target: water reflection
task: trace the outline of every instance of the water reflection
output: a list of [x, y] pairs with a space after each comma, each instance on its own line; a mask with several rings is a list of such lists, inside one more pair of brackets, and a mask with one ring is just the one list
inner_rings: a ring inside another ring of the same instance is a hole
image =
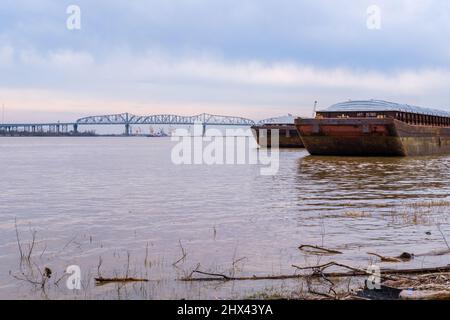
[[328, 157], [307, 156], [298, 160], [297, 185], [299, 191], [299, 200], [308, 207], [335, 210], [345, 209], [349, 207], [369, 209], [373, 208], [402, 206], [413, 201], [432, 201], [449, 199], [450, 187], [448, 181], [450, 181], [450, 157], [391, 158]]

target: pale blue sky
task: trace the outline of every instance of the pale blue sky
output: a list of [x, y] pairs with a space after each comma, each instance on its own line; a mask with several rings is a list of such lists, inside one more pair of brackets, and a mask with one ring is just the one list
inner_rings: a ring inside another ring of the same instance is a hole
[[[374, 98], [450, 109], [450, 44], [450, 2], [443, 0], [401, 0], [377, 1], [321, 0], [317, 1], [221, 0], [95, 1], [1, 0], [0, 8], [0, 102], [6, 105], [7, 120], [64, 119], [94, 113], [134, 112], [138, 114], [169, 113], [189, 114], [205, 112], [246, 116], [256, 119], [290, 113], [308, 116], [316, 99], [322, 107], [341, 100]], [[66, 7], [76, 3], [81, 9], [81, 30], [70, 31], [66, 27]], [[374, 4], [381, 8], [381, 30], [369, 30], [366, 25], [368, 6]]]

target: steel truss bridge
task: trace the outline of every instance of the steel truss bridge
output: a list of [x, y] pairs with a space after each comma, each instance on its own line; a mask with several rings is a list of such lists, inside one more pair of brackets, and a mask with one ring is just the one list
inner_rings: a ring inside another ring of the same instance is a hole
[[166, 114], [147, 116], [139, 116], [128, 113], [121, 114], [105, 115], [84, 117], [79, 119], [75, 122], [71, 123], [24, 123], [0, 124], [0, 132], [12, 133], [20, 131], [34, 133], [42, 132], [61, 133], [78, 132], [79, 125], [123, 125], [125, 128], [125, 135], [130, 135], [131, 131], [131, 125], [188, 125], [201, 124], [204, 131], [207, 126], [252, 126], [256, 123], [252, 120], [240, 117], [214, 115], [205, 113], [194, 116], [183, 116]]

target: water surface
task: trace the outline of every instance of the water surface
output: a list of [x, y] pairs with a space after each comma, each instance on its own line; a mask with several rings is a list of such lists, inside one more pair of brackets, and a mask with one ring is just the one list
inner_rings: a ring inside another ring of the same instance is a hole
[[[246, 297], [265, 289], [280, 286], [295, 290], [297, 282], [249, 282], [220, 284], [186, 283], [177, 280], [195, 269], [243, 276], [293, 273], [292, 264], [311, 265], [332, 259], [355, 266], [366, 267], [373, 259], [366, 252], [375, 252], [385, 255], [397, 255], [405, 251], [418, 253], [447, 248], [440, 230], [450, 238], [450, 227], [446, 218], [450, 212], [450, 157], [390, 158], [361, 158], [313, 157], [303, 150], [286, 150], [280, 152], [280, 170], [277, 176], [261, 176], [259, 165], [198, 166], [178, 166], [171, 163], [170, 154], [173, 143], [165, 138], [0, 138], [0, 298], [100, 299], [131, 298], [159, 299], [164, 298], [231, 298]], [[20, 240], [25, 251], [33, 231], [37, 233], [32, 262], [41, 269], [48, 266], [53, 272], [52, 281], [56, 281], [68, 265], [76, 264], [82, 268], [83, 290], [67, 291], [63, 280], [44, 293], [28, 282], [20, 280], [19, 254], [15, 230], [15, 219], [18, 226]], [[124, 275], [128, 271], [128, 275], [149, 278], [150, 282], [124, 286], [110, 285], [96, 287], [92, 278], [100, 274], [107, 277]], [[308, 257], [297, 249], [300, 244], [321, 245], [344, 252], [338, 257]], [[448, 256], [416, 258], [400, 267], [442, 266], [450, 263]], [[174, 265], [183, 255], [184, 250], [186, 257]]]

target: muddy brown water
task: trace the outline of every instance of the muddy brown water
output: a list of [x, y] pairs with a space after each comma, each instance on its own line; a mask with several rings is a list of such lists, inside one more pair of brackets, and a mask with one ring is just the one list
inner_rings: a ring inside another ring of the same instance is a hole
[[[198, 266], [204, 271], [231, 274], [238, 276], [290, 274], [294, 272], [291, 264], [312, 265], [333, 260], [363, 268], [376, 259], [365, 254], [370, 251], [385, 255], [397, 255], [403, 252], [423, 253], [435, 249], [445, 249], [446, 245], [438, 228], [450, 239], [448, 216], [450, 212], [450, 157], [380, 158], [312, 157], [302, 149], [281, 151], [279, 173], [275, 176], [260, 176], [259, 165], [215, 166], [178, 166], [171, 163], [170, 154], [173, 144], [168, 138], [0, 138], [0, 298], [101, 299], [148, 299], [245, 298], [259, 293], [302, 290], [298, 281], [254, 281], [227, 283], [184, 283], [177, 280]], [[26, 281], [20, 281], [19, 254], [15, 230], [16, 218], [22, 247], [26, 251], [32, 232], [36, 230], [36, 241], [32, 257], [34, 271], [48, 266], [53, 272], [46, 292]], [[430, 267], [450, 264], [450, 256], [423, 256], [402, 265], [379, 263], [380, 267]], [[149, 282], [124, 285], [110, 284], [98, 287], [93, 280], [100, 270], [101, 275], [106, 277], [127, 275], [148, 278]], [[82, 289], [73, 291], [66, 288], [64, 277], [56, 287], [55, 282], [69, 265], [81, 266]], [[341, 251], [343, 255], [328, 257], [307, 256], [297, 249], [300, 244], [321, 245]], [[182, 256], [183, 249], [187, 256], [174, 266]]]

